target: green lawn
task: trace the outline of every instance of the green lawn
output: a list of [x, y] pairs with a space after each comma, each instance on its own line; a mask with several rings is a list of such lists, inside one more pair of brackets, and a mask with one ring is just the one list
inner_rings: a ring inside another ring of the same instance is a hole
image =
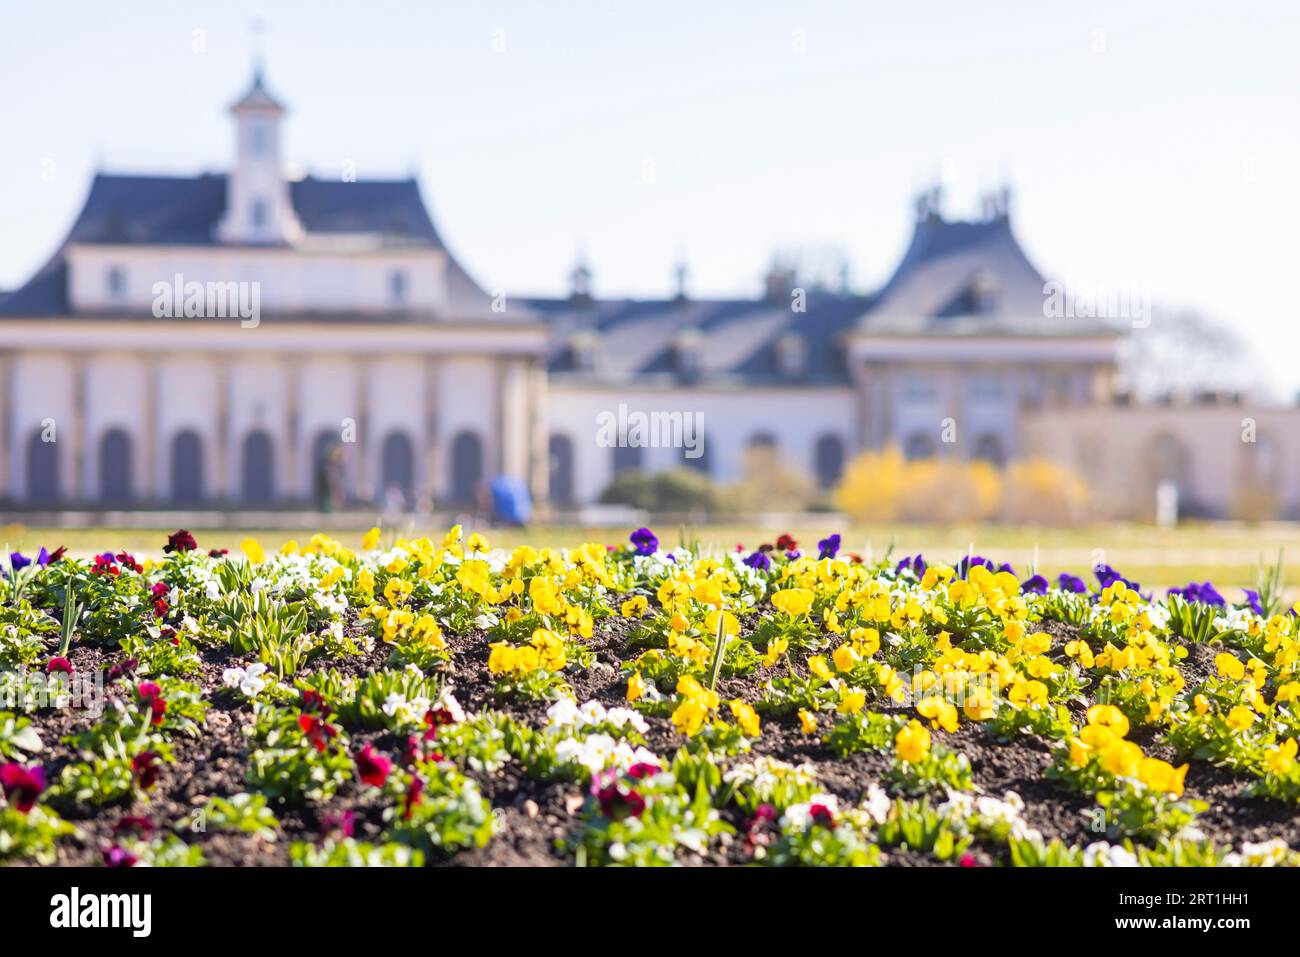
[[[1164, 587], [1209, 579], [1222, 589], [1254, 585], [1260, 560], [1274, 561], [1280, 549], [1298, 561], [1286, 569], [1286, 581], [1300, 598], [1300, 525], [1285, 523], [1247, 524], [1225, 523], [1187, 525], [1173, 530], [1144, 525], [1119, 524], [1056, 528], [990, 525], [946, 526], [923, 525], [857, 526], [839, 530], [811, 515], [789, 528], [712, 524], [686, 529], [686, 536], [714, 549], [752, 548], [788, 530], [807, 549], [829, 531], [842, 531], [845, 549], [878, 557], [893, 546], [894, 556], [921, 552], [931, 560], [956, 561], [971, 547], [976, 553], [1012, 563], [1019, 574], [1026, 575], [1036, 551], [1039, 571], [1051, 577], [1064, 570], [1083, 575], [1098, 561], [1105, 561], [1145, 586]], [[9, 551], [35, 552], [40, 546], [66, 545], [75, 555], [120, 548], [144, 555], [158, 555], [170, 529], [45, 528], [11, 525], [0, 527], [0, 542]], [[493, 546], [569, 546], [588, 541], [619, 543], [625, 541], [629, 527], [536, 526], [526, 529], [485, 529]], [[241, 540], [252, 536], [269, 550], [292, 538], [305, 543], [313, 530], [192, 528], [201, 546], [237, 549]], [[676, 545], [681, 534], [677, 525], [655, 528], [665, 545]], [[362, 530], [332, 532], [347, 545], [358, 546]], [[413, 528], [414, 533], [441, 536], [445, 528]]]

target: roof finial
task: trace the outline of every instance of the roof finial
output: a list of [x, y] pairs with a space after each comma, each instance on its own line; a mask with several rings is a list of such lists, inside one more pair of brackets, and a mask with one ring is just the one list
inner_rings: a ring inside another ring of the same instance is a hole
[[591, 283], [592, 273], [588, 265], [585, 250], [581, 244], [576, 251], [575, 264], [569, 275], [571, 286], [570, 299], [576, 304], [587, 304], [591, 302]]
[[689, 269], [683, 255], [679, 254], [673, 269], [675, 292], [675, 301], [682, 302], [687, 301], [687, 285], [689, 274]]
[[262, 44], [262, 37], [265, 26], [264, 22], [261, 18], [255, 17], [249, 21], [250, 44], [252, 48], [253, 74], [253, 88], [261, 88], [264, 84], [264, 50]]

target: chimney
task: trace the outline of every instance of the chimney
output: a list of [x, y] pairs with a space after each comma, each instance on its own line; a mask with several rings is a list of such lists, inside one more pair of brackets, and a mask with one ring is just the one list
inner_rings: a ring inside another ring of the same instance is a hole
[[797, 275], [795, 268], [778, 257], [774, 257], [773, 261], [765, 277], [765, 297], [768, 302], [788, 304], [796, 283]]

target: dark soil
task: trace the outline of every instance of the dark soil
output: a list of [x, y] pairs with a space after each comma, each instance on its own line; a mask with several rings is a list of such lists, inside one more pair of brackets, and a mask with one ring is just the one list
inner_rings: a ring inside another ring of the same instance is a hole
[[[379, 838], [381, 808], [375, 790], [352, 782], [328, 802], [300, 808], [274, 808], [282, 833], [274, 843], [249, 835], [191, 829], [195, 810], [206, 798], [246, 792], [248, 709], [216, 696], [200, 737], [176, 744], [177, 763], [165, 767], [149, 799], [128, 807], [74, 808], [64, 815], [82, 830], [80, 838], [61, 841], [57, 863], [67, 865], [98, 864], [119, 820], [127, 814], [148, 817], [159, 831], [172, 828], [187, 842], [201, 846], [208, 863], [215, 865], [287, 865], [290, 841], [317, 839], [326, 814], [353, 811], [358, 840]], [[486, 847], [462, 852], [438, 863], [455, 866], [563, 865], [572, 861], [561, 847], [575, 827], [584, 796], [578, 785], [534, 782], [510, 765], [493, 774], [470, 772], [500, 816], [500, 828]], [[1048, 744], [1030, 735], [1001, 743], [979, 725], [964, 723], [956, 734], [935, 733], [937, 738], [967, 754], [977, 790], [999, 797], [1013, 790], [1025, 801], [1025, 819], [1045, 837], [1079, 845], [1099, 838], [1089, 826], [1092, 800], [1057, 787], [1043, 775], [1051, 757]], [[1187, 777], [1187, 795], [1210, 804], [1196, 823], [1207, 836], [1225, 845], [1276, 837], [1300, 846], [1300, 818], [1290, 806], [1243, 797], [1244, 780], [1195, 760]], [[852, 803], [873, 783], [881, 783], [890, 757], [869, 751], [838, 759], [815, 738], [800, 732], [797, 717], [767, 715], [752, 754], [813, 765], [825, 789]], [[447, 637], [452, 656], [442, 671], [466, 711], [494, 708], [536, 725], [544, 721], [544, 706], [497, 698], [486, 667], [487, 643], [482, 633]], [[596, 656], [592, 666], [566, 674], [579, 703], [594, 699], [608, 706], [623, 705], [626, 686], [619, 664], [636, 653], [626, 648], [630, 622], [613, 616], [597, 622], [594, 637], [585, 643]], [[96, 718], [85, 710], [46, 710], [33, 716], [47, 749], [42, 758], [51, 781], [75, 755], [59, 740], [91, 725]], [[222, 670], [237, 662], [225, 649], [200, 649], [204, 667], [198, 680], [209, 693], [220, 687]], [[662, 756], [670, 756], [683, 741], [666, 718], [651, 717], [647, 745]], [[79, 673], [95, 673], [119, 660], [121, 655], [75, 644], [70, 658]], [[389, 651], [382, 645], [366, 657], [317, 663], [348, 673], [364, 674], [384, 667]], [[719, 690], [727, 698], [757, 699], [771, 671], [758, 678], [726, 678]], [[741, 839], [725, 839], [705, 857], [684, 863], [733, 864], [747, 860]], [[1189, 678], [1213, 668], [1214, 648], [1193, 647], [1187, 663]], [[933, 858], [899, 849], [885, 852], [886, 864], [935, 864]], [[1041, 624], [1058, 646], [1071, 637], [1073, 629], [1056, 621]], [[392, 755], [397, 743], [380, 735], [353, 734], [358, 747], [369, 739]], [[974, 849], [977, 861], [997, 864], [998, 849]], [[1143, 741], [1150, 753], [1172, 758], [1167, 751]]]

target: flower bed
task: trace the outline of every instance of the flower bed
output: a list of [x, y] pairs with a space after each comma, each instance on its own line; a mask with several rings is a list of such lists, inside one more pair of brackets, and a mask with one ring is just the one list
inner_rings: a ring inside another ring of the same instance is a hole
[[249, 540], [240, 555], [204, 551], [187, 531], [172, 536], [159, 562], [114, 552], [79, 561], [60, 553], [13, 557], [0, 590], [0, 861], [7, 863], [391, 865], [474, 864], [1231, 865], [1296, 863], [1299, 844], [1300, 628], [1269, 586], [1232, 606], [1208, 582], [1156, 598], [1102, 565], [1092, 586], [1067, 574], [1052, 582], [971, 556], [949, 566], [912, 558], [864, 564], [832, 535], [804, 553], [788, 535], [753, 552], [710, 556], [684, 543], [670, 550], [642, 528], [624, 546], [502, 552], [456, 527], [442, 539], [394, 540], [373, 529], [356, 552], [323, 535], [269, 554]]

